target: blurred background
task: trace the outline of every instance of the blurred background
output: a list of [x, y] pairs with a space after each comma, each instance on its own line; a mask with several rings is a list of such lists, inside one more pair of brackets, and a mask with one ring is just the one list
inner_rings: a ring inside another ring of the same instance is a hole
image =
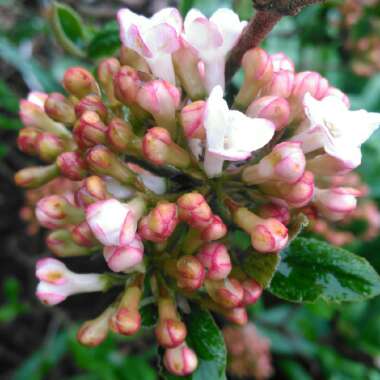
[[[78, 16], [65, 7], [53, 8], [50, 1], [0, 0], [0, 281], [0, 378], [20, 380], [56, 379], [85, 380], [158, 380], [152, 331], [145, 330], [133, 339], [111, 336], [99, 347], [92, 349], [81, 347], [75, 339], [78, 323], [102, 308], [94, 297], [76, 297], [59, 307], [49, 308], [41, 305], [35, 297], [34, 265], [37, 258], [48, 253], [44, 245], [44, 232], [40, 230], [33, 216], [33, 206], [47, 189], [24, 192], [13, 185], [13, 173], [19, 169], [35, 162], [17, 150], [16, 137], [21, 124], [18, 120], [18, 103], [30, 90], [55, 91], [61, 89], [60, 80], [66, 67], [80, 64], [91, 69], [100, 58], [115, 53], [119, 46], [118, 28], [115, 19], [116, 10], [124, 6], [148, 16], [165, 5], [179, 6], [183, 15], [192, 7], [197, 7], [208, 15], [221, 6], [232, 7], [244, 19], [250, 19], [253, 13], [250, 0], [187, 0], [177, 1], [155, 0], [124, 0], [114, 1], [86, 0], [64, 1], [60, 3], [75, 8]], [[380, 299], [354, 304], [327, 305], [322, 302], [303, 306], [281, 302], [266, 294], [250, 311], [251, 324], [243, 330], [223, 326], [229, 353], [229, 379], [354, 380], [380, 380]], [[272, 53], [283, 51], [295, 61], [297, 70], [315, 70], [327, 77], [331, 84], [348, 93], [354, 109], [360, 108], [380, 112], [380, 0], [354, 0], [338, 1], [328, 0], [324, 4], [309, 7], [295, 17], [283, 18], [263, 45]], [[378, 132], [364, 147], [363, 163], [359, 172], [349, 180], [368, 194], [360, 205], [357, 213], [346, 223], [338, 226], [314, 223], [307, 233], [348, 248], [365, 257], [380, 273], [380, 215], [377, 208], [380, 204], [380, 137]], [[67, 185], [63, 182], [50, 184], [60, 192]], [[240, 72], [234, 78], [235, 85], [243, 79]]]

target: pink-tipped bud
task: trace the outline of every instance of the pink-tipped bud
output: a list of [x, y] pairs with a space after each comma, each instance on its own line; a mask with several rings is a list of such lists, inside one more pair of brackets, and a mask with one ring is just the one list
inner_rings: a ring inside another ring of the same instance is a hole
[[356, 197], [360, 196], [361, 192], [357, 189], [345, 187], [336, 187], [338, 188], [326, 189], [316, 189], [315, 194], [315, 203], [319, 211], [325, 217], [330, 220], [337, 221], [342, 219], [349, 214], [354, 211], [357, 205]]
[[43, 198], [38, 201], [36, 208], [36, 216], [40, 224], [45, 227], [51, 229], [57, 228], [64, 225], [78, 223], [82, 221], [84, 217], [83, 212], [71, 205], [68, 201], [64, 196], [56, 195], [51, 195]]
[[36, 139], [35, 144], [36, 150], [39, 156], [43, 161], [50, 162], [54, 161], [65, 149], [65, 145], [64, 141], [53, 133], [44, 132], [40, 133]]
[[37, 153], [36, 146], [36, 141], [40, 133], [37, 129], [31, 128], [24, 128], [20, 130], [17, 140], [17, 144], [19, 149], [23, 152], [31, 155], [35, 155]]
[[72, 257], [88, 255], [90, 252], [89, 248], [77, 245], [73, 240], [72, 235], [68, 229], [59, 229], [53, 231], [47, 235], [46, 244], [48, 248], [55, 256], [64, 258], [65, 257]]
[[198, 360], [196, 355], [194, 351], [187, 346], [186, 343], [184, 343], [176, 348], [166, 349], [164, 356], [164, 365], [167, 370], [171, 373], [178, 376], [186, 376], [194, 372], [198, 365]]
[[180, 118], [181, 124], [183, 128], [185, 136], [189, 139], [197, 138], [198, 139], [204, 140], [206, 136], [205, 128], [203, 124], [206, 106], [206, 101], [200, 100], [189, 104], [181, 110]]
[[197, 255], [197, 257], [206, 269], [206, 278], [213, 280], [221, 280], [226, 278], [230, 274], [232, 267], [230, 256], [227, 249], [225, 245], [220, 243], [212, 243], [204, 245]]
[[140, 330], [141, 326], [141, 316], [138, 309], [141, 297], [141, 288], [135, 285], [133, 285], [127, 288], [119, 304], [117, 309], [110, 320], [109, 326], [113, 331], [123, 335], [129, 336], [135, 334]]
[[201, 229], [201, 239], [204, 241], [215, 241], [220, 239], [224, 237], [227, 233], [227, 227], [222, 220], [218, 215], [212, 215], [209, 224], [205, 227]]
[[282, 70], [285, 70], [293, 72], [295, 71], [295, 67], [293, 61], [287, 56], [284, 53], [280, 52], [272, 55], [271, 54], [271, 58], [274, 72], [278, 72]]
[[203, 284], [205, 277], [205, 269], [201, 262], [195, 257], [191, 256], [182, 256], [177, 262], [176, 266], [178, 274], [177, 277], [177, 282], [179, 287], [187, 290], [192, 291], [200, 288]]
[[137, 103], [145, 110], [151, 114], [159, 126], [167, 128], [169, 131], [174, 132], [176, 127], [176, 110], [179, 105], [181, 96], [180, 91], [170, 83], [164, 80], [155, 80], [143, 84], [137, 95]]
[[252, 279], [247, 279], [242, 282], [242, 286], [244, 291], [243, 303], [241, 303], [245, 306], [253, 304], [257, 302], [257, 301], [260, 297], [263, 291], [263, 290], [262, 286]]
[[140, 220], [138, 229], [138, 233], [141, 237], [144, 240], [151, 241], [157, 243], [163, 243], [166, 239], [163, 237], [154, 233], [150, 228], [149, 225], [149, 218], [146, 216]]
[[262, 218], [266, 219], [270, 218], [274, 218], [281, 222], [281, 223], [285, 225], [289, 224], [291, 216], [290, 213], [289, 208], [285, 206], [276, 204], [274, 203], [269, 203], [260, 207], [258, 213]]
[[248, 315], [246, 309], [243, 307], [235, 307], [237, 308], [229, 309], [225, 309], [222, 311], [222, 315], [230, 322], [240, 326], [243, 326], [247, 324], [248, 320]]
[[244, 55], [241, 63], [247, 80], [253, 81], [268, 82], [272, 78], [273, 72], [273, 66], [271, 60], [271, 58], [266, 51], [260, 48], [256, 47], [247, 51]]
[[237, 279], [231, 278], [227, 278], [222, 280], [206, 280], [205, 285], [207, 292], [212, 299], [218, 304], [225, 308], [234, 308], [240, 305], [243, 300], [244, 292], [243, 288], [241, 284]]
[[210, 222], [213, 215], [212, 211], [204, 197], [199, 193], [194, 192], [182, 195], [177, 201], [179, 216], [179, 218], [187, 223], [191, 226], [197, 228], [204, 228], [208, 226]]
[[116, 104], [117, 102], [115, 98], [114, 89], [114, 77], [120, 69], [120, 63], [118, 59], [113, 57], [104, 59], [100, 62], [97, 70], [97, 74], [99, 82], [102, 88], [109, 100], [112, 104]]
[[115, 310], [115, 306], [110, 306], [99, 316], [93, 320], [87, 321], [80, 327], [77, 333], [77, 338], [78, 342], [85, 346], [90, 347], [95, 347], [101, 344], [106, 338], [108, 334], [109, 326], [109, 322]]
[[304, 71], [296, 74], [292, 93], [292, 97], [296, 98], [300, 101], [302, 101], [306, 93], [310, 93], [314, 98], [320, 100], [325, 96], [328, 91], [329, 87], [328, 81], [323, 77], [319, 73], [310, 71]]
[[141, 81], [137, 71], [131, 67], [127, 66], [122, 66], [114, 76], [114, 89], [116, 98], [121, 102], [126, 105], [130, 105], [136, 102], [137, 94], [139, 89], [141, 85]]
[[17, 185], [24, 188], [37, 188], [45, 184], [55, 178], [59, 175], [59, 171], [56, 165], [52, 164], [53, 165], [46, 166], [28, 167], [21, 170], [16, 173], [14, 178]]
[[63, 86], [70, 94], [75, 96], [80, 99], [90, 94], [99, 94], [99, 88], [97, 83], [95, 79], [91, 73], [87, 70], [81, 67], [72, 67], [65, 71], [63, 82]]
[[270, 154], [261, 159], [257, 165], [250, 166], [245, 169], [242, 176], [243, 181], [250, 185], [257, 184], [269, 181], [280, 181], [288, 183], [297, 183], [303, 175], [305, 171], [306, 161], [300, 143], [296, 142], [290, 142], [286, 141], [275, 146]]
[[286, 99], [276, 96], [265, 96], [257, 99], [251, 103], [246, 112], [247, 116], [254, 117], [263, 118], [271, 121], [276, 125], [276, 130], [280, 130], [285, 127], [288, 123], [290, 119], [290, 107], [288, 102]]
[[87, 247], [93, 247], [96, 243], [97, 242], [87, 222], [83, 220], [83, 222], [74, 227], [71, 233], [73, 241], [80, 246]]
[[273, 73], [272, 79], [263, 89], [260, 95], [269, 95], [281, 97], [287, 99], [292, 93], [295, 80], [295, 74], [291, 71], [285, 70]]
[[59, 93], [52, 93], [48, 95], [48, 96], [44, 104], [44, 109], [47, 115], [52, 119], [59, 122], [66, 124], [70, 124], [74, 123], [75, 119], [76, 119], [73, 105], [63, 94]]
[[78, 190], [74, 194], [75, 199], [75, 203], [81, 208], [85, 208], [89, 205], [101, 200], [105, 200], [108, 197], [106, 184], [100, 177], [96, 176], [90, 176], [85, 179]]
[[186, 326], [182, 321], [173, 319], [163, 319], [165, 320], [160, 320], [156, 327], [155, 332], [157, 340], [160, 346], [167, 348], [174, 348], [178, 346], [183, 343], [186, 337], [187, 333]]
[[90, 94], [81, 99], [75, 106], [75, 113], [77, 118], [81, 118], [83, 114], [89, 111], [96, 113], [102, 121], [106, 121], [108, 112], [107, 108], [98, 95]]
[[114, 272], [123, 272], [128, 271], [140, 264], [143, 260], [144, 252], [144, 247], [140, 237], [136, 234], [135, 237], [130, 243], [122, 246], [106, 246], [104, 249], [103, 254], [109, 268]]
[[56, 163], [58, 167], [61, 174], [65, 177], [73, 181], [79, 181], [86, 177], [88, 168], [87, 164], [79, 152], [64, 152], [57, 157]]
[[186, 151], [173, 142], [169, 132], [165, 128], [155, 127], [148, 130], [143, 139], [142, 151], [145, 158], [157, 165], [169, 164], [181, 168], [187, 168], [190, 164], [190, 156]]
[[177, 205], [174, 203], [164, 202], [160, 202], [149, 214], [148, 219], [148, 223], [149, 227], [153, 233], [160, 236], [166, 240], [172, 234], [178, 223], [178, 214]]
[[108, 125], [107, 133], [107, 137], [109, 144], [113, 150], [117, 152], [124, 153], [126, 152], [131, 153], [135, 153], [139, 154], [141, 150], [141, 140], [134, 134], [132, 126], [127, 122], [121, 119], [117, 118], [113, 118]]
[[288, 240], [288, 230], [281, 222], [274, 218], [264, 219], [259, 217], [245, 208], [239, 208], [234, 213], [234, 219], [236, 224], [242, 228], [248, 233], [250, 234], [253, 248], [259, 252], [264, 253], [277, 252], [284, 248]]
[[90, 111], [85, 111], [75, 125], [73, 131], [75, 140], [81, 148], [86, 148], [91, 147], [98, 144], [106, 144], [106, 138], [107, 126], [103, 122], [100, 117], [96, 112]]
[[307, 169], [314, 173], [314, 175], [319, 176], [341, 176], [351, 172], [353, 170], [360, 165], [360, 161], [344, 161], [332, 156], [326, 154], [322, 154], [307, 160]]

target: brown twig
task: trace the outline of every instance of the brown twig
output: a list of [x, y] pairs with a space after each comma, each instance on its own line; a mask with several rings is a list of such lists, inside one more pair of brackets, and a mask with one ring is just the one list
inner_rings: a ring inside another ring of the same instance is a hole
[[325, 1], [326, 0], [253, 0], [253, 6], [257, 11], [255, 15], [244, 30], [238, 42], [230, 54], [226, 66], [226, 77], [227, 81], [230, 80], [238, 68], [245, 52], [252, 48], [257, 47], [283, 16], [292, 15], [296, 15], [303, 7]]

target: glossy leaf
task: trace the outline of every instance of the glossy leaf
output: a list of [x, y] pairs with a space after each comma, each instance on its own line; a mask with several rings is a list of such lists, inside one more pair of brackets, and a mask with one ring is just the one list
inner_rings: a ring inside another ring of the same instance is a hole
[[99, 58], [112, 55], [118, 50], [121, 44], [119, 34], [119, 30], [118, 26], [116, 22], [112, 22], [107, 26], [103, 29], [96, 33], [90, 42], [87, 48], [87, 53], [90, 58]]
[[281, 253], [282, 259], [269, 289], [276, 297], [295, 302], [313, 302], [320, 299], [330, 302], [351, 302], [364, 300], [380, 294], [380, 277], [366, 260], [346, 250], [332, 246], [324, 242], [315, 239], [297, 238]]

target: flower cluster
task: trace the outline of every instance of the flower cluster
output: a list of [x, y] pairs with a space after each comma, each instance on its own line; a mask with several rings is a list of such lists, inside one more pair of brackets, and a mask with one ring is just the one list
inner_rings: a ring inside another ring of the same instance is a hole
[[40, 199], [36, 206], [36, 216], [40, 224], [49, 230], [47, 245], [54, 255], [61, 258], [102, 253], [109, 271], [102, 274], [75, 274], [56, 258], [38, 261], [36, 274], [39, 280], [37, 295], [45, 304], [56, 304], [76, 293], [103, 291], [122, 282], [126, 287], [101, 315], [85, 323], [78, 332], [78, 341], [89, 346], [100, 344], [110, 330], [123, 335], [133, 335], [142, 327], [141, 304], [154, 300], [158, 310], [158, 320], [155, 330], [158, 343], [165, 351], [163, 362], [168, 371], [177, 375], [188, 375], [197, 368], [197, 355], [186, 343], [187, 329], [181, 318], [193, 302], [220, 314], [233, 323], [244, 325], [248, 319], [245, 307], [256, 302], [264, 289], [257, 279], [248, 276], [230, 242], [229, 231], [243, 230], [250, 236], [253, 250], [263, 255], [277, 255], [288, 243], [288, 227], [297, 215], [312, 207], [321, 218], [332, 221], [341, 220], [355, 209], [359, 191], [351, 187], [333, 184], [330, 178], [350, 172], [361, 163], [360, 147], [380, 124], [380, 115], [361, 110], [350, 111], [348, 97], [315, 72], [296, 72], [292, 61], [282, 53], [271, 55], [261, 48], [254, 48], [246, 52], [241, 63], [244, 74], [244, 82], [230, 105], [225, 99], [225, 67], [228, 55], [239, 39], [245, 25], [232, 10], [220, 9], [209, 19], [196, 10], [190, 10], [184, 21], [176, 9], [166, 8], [148, 19], [123, 8], [118, 14], [122, 47], [118, 58], [112, 57], [100, 62], [95, 76], [83, 67], [72, 67], [64, 73], [63, 84], [68, 95], [32, 93], [20, 105], [20, 117], [25, 127], [19, 132], [18, 145], [22, 151], [39, 157], [47, 165], [25, 168], [16, 174], [16, 184], [26, 188], [37, 188], [60, 176], [77, 184], [70, 193], [53, 192]]

